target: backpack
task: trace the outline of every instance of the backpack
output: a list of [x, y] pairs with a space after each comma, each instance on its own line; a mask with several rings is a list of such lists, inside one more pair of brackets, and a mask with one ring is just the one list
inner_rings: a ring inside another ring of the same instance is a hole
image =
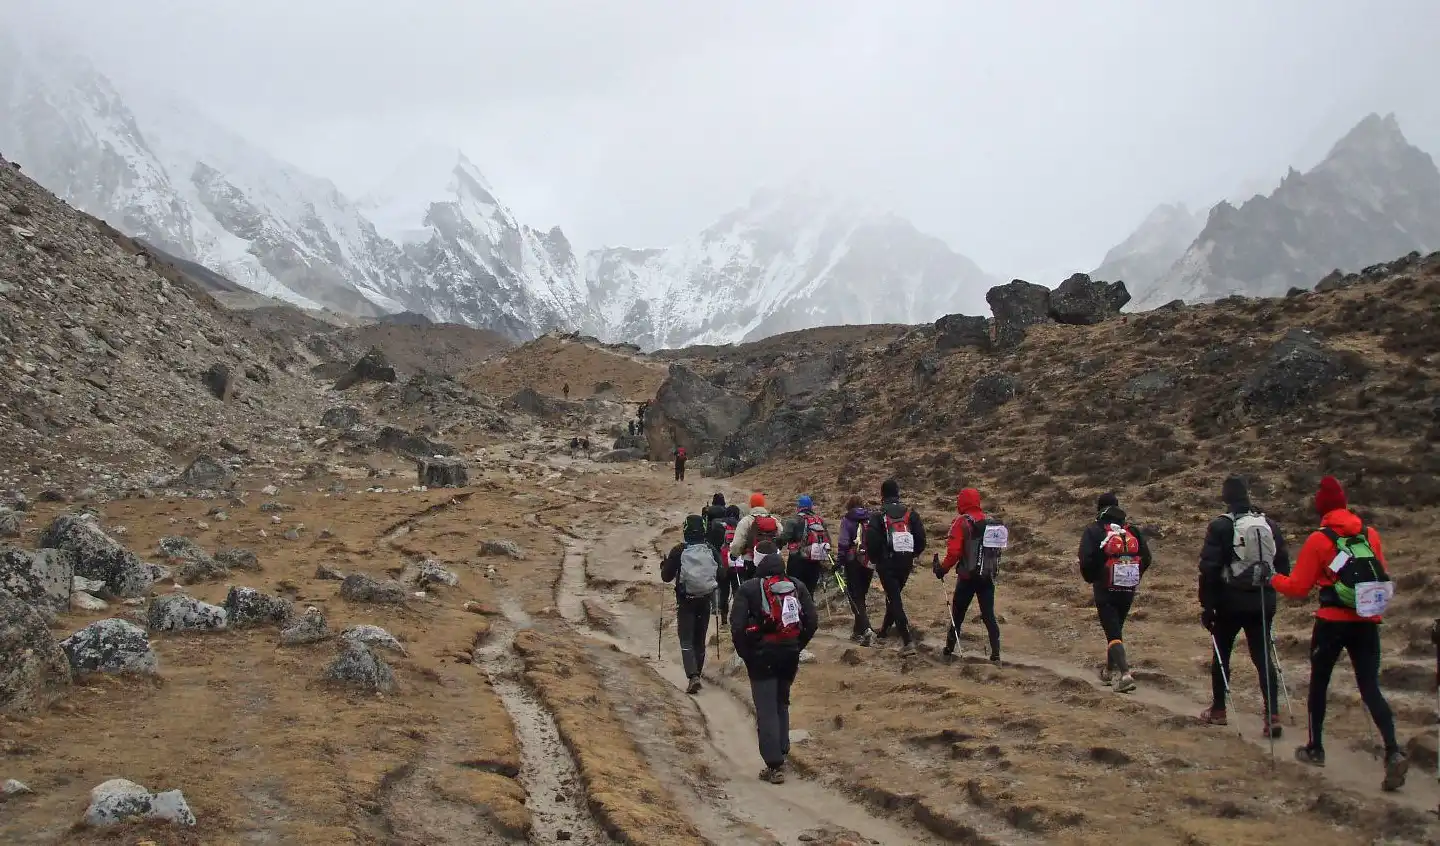
[[787, 576], [770, 576], [762, 579], [760, 590], [763, 615], [757, 628], [762, 642], [769, 644], [792, 644], [798, 642], [802, 629], [802, 606], [795, 592], [795, 585]]
[[675, 452], [675, 456], [677, 460], [682, 462], [686, 460], [686, 451], [684, 447], [677, 447]]
[[864, 521], [858, 521], [851, 547], [851, 553], [856, 563], [869, 567], [867, 539], [868, 529], [868, 518]]
[[685, 596], [693, 599], [706, 597], [712, 594], [718, 586], [717, 569], [712, 550], [707, 543], [685, 545], [681, 555], [678, 583]]
[[1139, 585], [1141, 574], [1140, 549], [1139, 540], [1129, 526], [1111, 523], [1106, 526], [1106, 535], [1099, 548], [1105, 560], [1106, 581], [1109, 591], [1134, 592]]
[[993, 580], [997, 576], [1002, 552], [1008, 545], [1008, 529], [997, 519], [987, 515], [981, 520], [977, 521], [967, 516], [962, 515], [966, 523], [966, 542], [961, 561], [961, 566], [970, 577]]
[[1275, 572], [1276, 541], [1270, 523], [1262, 513], [1253, 511], [1247, 513], [1227, 515], [1233, 524], [1232, 559], [1221, 571], [1222, 581], [1229, 586], [1243, 590], [1260, 590], [1267, 586]]
[[775, 517], [771, 515], [756, 515], [753, 521], [752, 541], [750, 551], [753, 557], [756, 548], [762, 542], [767, 540], [774, 542], [778, 536], [780, 527]]
[[915, 551], [915, 539], [910, 527], [910, 512], [907, 508], [899, 518], [892, 519], [887, 513], [882, 513], [887, 539], [887, 545], [890, 552], [899, 555], [913, 555]]
[[1328, 528], [1320, 529], [1336, 546], [1337, 554], [1327, 568], [1336, 576], [1335, 584], [1321, 590], [1321, 604], [1352, 609], [1361, 617], [1382, 617], [1394, 593], [1394, 584], [1370, 545], [1367, 527], [1363, 525], [1357, 535], [1345, 537]]
[[[736, 531], [736, 525], [726, 522], [725, 527], [724, 542], [721, 548], [722, 561], [731, 561], [731, 548]], [[738, 558], [732, 559], [738, 563], [729, 565], [734, 569], [738, 569], [742, 567]]]
[[803, 514], [799, 517], [804, 520], [804, 528], [802, 537], [792, 541], [789, 545], [789, 551], [793, 553], [799, 551], [806, 560], [821, 562], [827, 561], [829, 557], [828, 546], [830, 538], [822, 518], [812, 514]]

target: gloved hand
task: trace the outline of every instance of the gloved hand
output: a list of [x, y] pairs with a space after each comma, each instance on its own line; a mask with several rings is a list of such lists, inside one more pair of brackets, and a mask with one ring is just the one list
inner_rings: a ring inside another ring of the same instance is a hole
[[1201, 619], [1202, 625], [1204, 628], [1213, 632], [1216, 621], [1217, 613], [1215, 609], [1207, 608], [1202, 610]]
[[936, 561], [932, 562], [932, 572], [938, 580], [944, 580], [945, 573], [941, 568], [937, 559]]

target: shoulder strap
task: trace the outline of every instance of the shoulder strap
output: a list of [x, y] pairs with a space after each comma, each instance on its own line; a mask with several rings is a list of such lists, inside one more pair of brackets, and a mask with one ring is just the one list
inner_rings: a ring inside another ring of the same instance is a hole
[[1332, 529], [1328, 527], [1322, 527], [1318, 530], [1327, 537], [1333, 543], [1339, 544], [1340, 535]]

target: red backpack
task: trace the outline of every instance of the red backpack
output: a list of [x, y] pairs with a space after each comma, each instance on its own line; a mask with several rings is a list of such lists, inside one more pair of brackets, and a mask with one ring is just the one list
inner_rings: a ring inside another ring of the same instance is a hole
[[677, 447], [675, 454], [676, 459], [680, 461], [686, 460], [686, 451], [684, 447]]
[[791, 541], [788, 545], [788, 551], [793, 554], [798, 551], [803, 552], [803, 556], [808, 560], [821, 561], [827, 560], [828, 556], [823, 545], [829, 543], [829, 534], [822, 518], [813, 514], [798, 515], [804, 520], [804, 531], [802, 537]]
[[1140, 581], [1140, 546], [1138, 538], [1128, 525], [1108, 524], [1106, 528], [1106, 535], [1099, 546], [1105, 560], [1106, 581], [1109, 591], [1134, 592]]
[[762, 542], [767, 540], [774, 542], [778, 536], [779, 530], [778, 521], [771, 515], [757, 515], [753, 521], [752, 541], [750, 551], [753, 557], [756, 548]]
[[772, 644], [788, 644], [797, 642], [802, 632], [802, 608], [793, 583], [787, 576], [770, 576], [761, 579], [761, 597], [763, 608], [763, 617], [756, 628], [763, 643]]
[[736, 525], [727, 522], [724, 535], [724, 542], [721, 548], [721, 555], [722, 561], [726, 562], [729, 567], [730, 553], [731, 547], [736, 531]]

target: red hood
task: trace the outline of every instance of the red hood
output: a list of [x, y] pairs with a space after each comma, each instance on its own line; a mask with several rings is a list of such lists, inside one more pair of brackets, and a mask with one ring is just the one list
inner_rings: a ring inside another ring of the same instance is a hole
[[978, 490], [971, 488], [966, 488], [959, 491], [956, 498], [956, 507], [958, 513], [978, 520], [983, 518], [983, 512], [981, 506], [981, 499]]
[[1353, 512], [1347, 509], [1337, 509], [1329, 512], [1324, 515], [1321, 521], [1321, 527], [1331, 529], [1341, 536], [1353, 536], [1359, 533], [1363, 525], [1361, 518]]

